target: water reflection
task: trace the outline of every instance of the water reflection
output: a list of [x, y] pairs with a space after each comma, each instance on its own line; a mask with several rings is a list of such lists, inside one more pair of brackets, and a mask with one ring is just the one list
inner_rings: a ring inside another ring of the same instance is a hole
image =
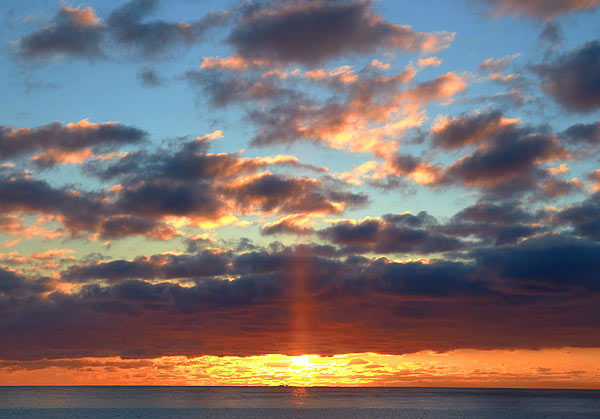
[[294, 387], [291, 392], [292, 398], [292, 402], [293, 404], [298, 406], [303, 405], [306, 403], [308, 395], [309, 395], [307, 389], [304, 387]]

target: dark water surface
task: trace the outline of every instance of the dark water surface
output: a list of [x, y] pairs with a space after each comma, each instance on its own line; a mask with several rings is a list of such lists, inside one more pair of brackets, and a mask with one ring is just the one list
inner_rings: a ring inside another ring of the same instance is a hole
[[329, 419], [344, 418], [600, 418], [600, 390], [469, 389], [449, 388], [354, 388], [244, 387], [0, 387], [0, 418], [178, 418], [325, 418]]

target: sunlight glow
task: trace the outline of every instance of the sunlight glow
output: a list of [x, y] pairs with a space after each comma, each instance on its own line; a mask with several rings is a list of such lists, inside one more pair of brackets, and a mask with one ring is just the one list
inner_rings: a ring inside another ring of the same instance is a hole
[[281, 385], [301, 387], [321, 386], [392, 386], [427, 387], [431, 386], [553, 388], [599, 388], [600, 376], [598, 361], [600, 353], [599, 349], [563, 348], [559, 349], [533, 350], [459, 350], [442, 353], [427, 351], [403, 355], [387, 355], [372, 353], [342, 354], [327, 357], [315, 355], [288, 356], [279, 354], [243, 357], [227, 356], [223, 357], [209, 356], [190, 358], [183, 356], [167, 356], [153, 359], [85, 358], [27, 361], [0, 361], [0, 385], [188, 385], [277, 386]]
[[292, 364], [299, 367], [306, 368], [310, 366], [310, 359], [308, 355], [304, 355], [300, 356], [292, 357], [291, 360]]

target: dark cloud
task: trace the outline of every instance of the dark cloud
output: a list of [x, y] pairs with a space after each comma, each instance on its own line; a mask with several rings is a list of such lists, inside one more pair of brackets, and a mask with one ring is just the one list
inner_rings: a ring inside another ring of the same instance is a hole
[[515, 246], [502, 247], [493, 249], [480, 249], [474, 252], [479, 268], [490, 272], [490, 280], [494, 273], [506, 282], [502, 286], [514, 287], [513, 292], [518, 293], [523, 292], [541, 296], [546, 293], [563, 292], [600, 291], [600, 285], [597, 280], [600, 269], [600, 246], [583, 240], [578, 240], [560, 236], [547, 235], [540, 238], [526, 240]]
[[580, 123], [571, 126], [564, 131], [561, 135], [573, 144], [578, 145], [595, 146], [600, 144], [600, 121], [588, 124]]
[[[234, 214], [256, 214], [262, 212], [284, 214], [340, 213], [349, 207], [360, 207], [368, 201], [366, 195], [354, 193], [331, 180], [321, 180], [308, 177], [286, 176], [260, 170], [268, 167], [285, 166], [321, 173], [325, 169], [299, 163], [295, 157], [283, 155], [268, 157], [246, 158], [238, 154], [209, 153], [206, 136], [190, 141], [184, 141], [178, 146], [151, 151], [138, 151], [88, 160], [83, 167], [85, 173], [104, 181], [116, 182], [116, 186], [97, 192], [90, 192], [69, 187], [55, 187], [43, 180], [37, 180], [24, 172], [19, 173], [6, 167], [0, 170], [0, 192], [4, 198], [0, 202], [0, 215], [22, 214], [33, 215], [50, 215], [64, 226], [68, 235], [92, 234], [91, 238], [118, 239], [134, 235], [163, 240], [182, 235], [169, 222], [169, 217], [185, 217], [185, 222], [201, 229], [205, 222], [219, 225], [220, 220], [235, 220]], [[28, 141], [37, 146], [39, 137], [26, 130], [18, 132]], [[80, 136], [55, 137], [65, 147]]]
[[357, 223], [345, 222], [338, 223], [318, 232], [320, 237], [337, 245], [347, 246], [358, 251], [370, 251], [382, 254], [391, 253], [401, 253], [424, 254], [437, 253], [458, 250], [465, 247], [465, 244], [456, 238], [432, 231], [429, 227], [437, 221], [425, 212], [420, 212], [418, 216], [406, 215], [385, 215], [383, 221], [375, 219], [361, 221]]
[[52, 289], [47, 278], [28, 278], [19, 273], [0, 267], [0, 299], [4, 296], [14, 296], [12, 295], [28, 296], [32, 294], [37, 294], [49, 291]]
[[158, 7], [158, 0], [132, 0], [110, 13], [105, 22], [98, 18], [90, 7], [83, 9], [61, 8], [55, 17], [47, 27], [21, 38], [19, 44], [21, 54], [29, 58], [41, 56], [55, 56], [66, 55], [76, 58], [102, 59], [106, 57], [106, 52], [116, 49], [110, 44], [110, 40], [144, 58], [155, 58], [170, 53], [176, 48], [182, 45], [192, 45], [200, 41], [207, 30], [224, 24], [228, 20], [229, 12], [211, 12], [197, 21], [187, 22], [168, 22], [161, 20], [145, 20]]
[[308, 178], [289, 178], [267, 173], [240, 183], [225, 187], [224, 191], [228, 196], [232, 196], [241, 208], [258, 208], [262, 211], [269, 212], [276, 210], [285, 213], [341, 213], [346, 205], [355, 206], [361, 206], [368, 202], [367, 196], [363, 194], [356, 194], [336, 188], [333, 185], [329, 187], [322, 182]]
[[216, 253], [207, 249], [194, 255], [161, 254], [148, 257], [139, 257], [131, 261], [123, 260], [115, 260], [107, 262], [95, 262], [83, 265], [75, 266], [62, 273], [63, 279], [75, 282], [86, 282], [90, 280], [100, 279], [110, 281], [117, 281], [125, 279], [136, 279], [159, 280], [182, 278], [187, 279], [226, 274], [230, 257], [225, 253]]
[[236, 75], [229, 75], [221, 70], [200, 70], [188, 71], [184, 76], [186, 80], [195, 86], [200, 86], [212, 104], [221, 107], [236, 103], [244, 103], [250, 101], [256, 101], [282, 99], [290, 99], [301, 96], [298, 92], [284, 88], [268, 78]]
[[177, 216], [196, 215], [205, 219], [217, 219], [224, 206], [211, 184], [207, 182], [185, 182], [181, 181], [175, 182], [166, 181], [156, 177], [139, 184], [131, 184], [118, 191], [115, 204], [124, 214], [136, 214], [152, 218], [158, 218], [169, 215]]
[[371, 1], [305, 1], [297, 2], [285, 1], [279, 2], [256, 3], [254, 7], [246, 8], [245, 12], [233, 28], [226, 41], [234, 47], [237, 54], [246, 58], [271, 60], [275, 62], [307, 64], [311, 65], [352, 53], [370, 53], [381, 49], [407, 51], [432, 51], [446, 47], [453, 38], [452, 34], [444, 33], [430, 34], [415, 31], [410, 27], [390, 23], [373, 12]]
[[0, 193], [3, 198], [0, 202], [0, 214], [49, 215], [54, 216], [65, 228], [69, 234], [76, 237], [83, 233], [97, 233], [104, 239], [115, 239], [133, 235], [145, 235], [158, 239], [170, 238], [177, 235], [172, 227], [164, 224], [158, 219], [147, 218], [147, 214], [152, 212], [152, 208], [145, 212], [139, 213], [140, 203], [134, 204], [127, 200], [116, 203], [108, 201], [109, 195], [103, 192], [90, 192], [75, 190], [68, 187], [57, 188], [42, 180], [38, 180], [20, 173], [0, 172]]
[[463, 157], [446, 168], [441, 183], [457, 182], [470, 187], [478, 187], [482, 188], [492, 195], [503, 196], [511, 196], [517, 193], [540, 189], [542, 184], [550, 177], [549, 172], [537, 168], [540, 164], [567, 158], [568, 153], [554, 136], [533, 133], [530, 129], [524, 129], [513, 126], [500, 131], [484, 148], [479, 148], [469, 155]]
[[227, 13], [210, 13], [198, 21], [173, 23], [160, 20], [144, 21], [156, 8], [159, 0], [132, 0], [112, 12], [107, 19], [107, 27], [110, 34], [118, 43], [132, 48], [146, 57], [154, 57], [169, 51], [174, 47], [180, 45], [190, 45], [199, 41], [207, 30], [215, 26], [223, 24], [227, 18]]
[[562, 44], [565, 40], [565, 36], [559, 23], [552, 21], [550, 21], [545, 24], [544, 28], [540, 34], [539, 37], [541, 40], [547, 43], [553, 48], [554, 48]]
[[267, 172], [258, 173], [259, 169], [279, 165], [315, 169], [299, 163], [289, 155], [278, 158], [243, 158], [234, 154], [218, 153], [206, 153], [206, 142], [197, 140], [185, 143], [174, 151], [163, 149], [154, 153], [142, 152], [131, 153], [108, 166], [102, 162], [92, 162], [86, 165], [86, 171], [103, 179], [117, 179], [122, 186], [116, 194], [114, 204], [122, 213], [148, 217], [156, 219], [166, 215], [185, 216], [209, 220], [217, 219], [235, 208], [240, 212], [261, 211], [287, 213], [321, 212], [340, 213], [347, 205], [358, 206], [367, 202], [366, 196], [337, 188], [320, 180], [306, 177], [283, 176]]
[[105, 195], [99, 194], [75, 192], [67, 188], [54, 188], [44, 180], [36, 180], [26, 176], [11, 173], [0, 173], [0, 194], [2, 198], [0, 202], [0, 213], [5, 214], [17, 213], [32, 214], [51, 214], [60, 216], [66, 227], [73, 231], [90, 228], [98, 223], [102, 214], [107, 212], [103, 199]]
[[98, 177], [104, 180], [120, 180], [128, 184], [133, 184], [153, 179], [161, 179], [165, 181], [210, 181], [217, 177], [226, 180], [230, 180], [241, 175], [254, 173], [263, 168], [277, 165], [313, 169], [321, 171], [313, 166], [300, 164], [293, 156], [280, 156], [281, 158], [247, 158], [241, 157], [237, 154], [221, 153], [208, 153], [208, 142], [199, 137], [195, 140], [182, 142], [152, 152], [143, 150], [131, 152], [124, 156], [107, 162], [99, 161], [88, 162], [84, 167], [87, 173]]
[[538, 195], [540, 199], [554, 198], [571, 194], [580, 190], [582, 185], [578, 182], [569, 181], [552, 176], [548, 176], [543, 184], [542, 188], [543, 192], [539, 190]]
[[482, 240], [476, 245], [487, 244], [498, 246], [508, 244], [515, 244], [521, 240], [548, 230], [541, 222], [547, 214], [543, 212], [534, 214], [526, 211], [516, 202], [491, 202], [481, 201], [460, 211], [452, 217], [448, 223], [440, 227], [440, 230], [449, 235], [461, 237], [473, 237]]
[[420, 158], [407, 154], [397, 154], [391, 158], [391, 164], [395, 171], [399, 174], [407, 175], [415, 171], [422, 163]]
[[150, 68], [143, 68], [137, 73], [137, 77], [140, 82], [145, 86], [150, 87], [157, 87], [163, 85], [164, 83], [162, 79], [154, 69]]
[[465, 222], [492, 223], [507, 224], [528, 223], [536, 221], [536, 217], [524, 210], [518, 203], [510, 202], [497, 203], [481, 201], [462, 210], [456, 214], [453, 218], [458, 221]]
[[600, 193], [597, 192], [583, 202], [571, 205], [561, 210], [556, 214], [555, 219], [557, 222], [571, 225], [575, 233], [581, 236], [600, 241]]
[[542, 80], [542, 88], [560, 104], [566, 110], [585, 113], [594, 111], [600, 108], [600, 41], [590, 41], [549, 63], [536, 66], [534, 69]]
[[[460, 348], [496, 349], [500, 348], [595, 347], [599, 345], [597, 312], [600, 249], [597, 244], [564, 236], [549, 235], [516, 244], [475, 250], [472, 263], [443, 261], [395, 263], [383, 258], [373, 260], [357, 257], [340, 260], [318, 249], [307, 246], [270, 251], [255, 251], [232, 256], [228, 280], [207, 276], [189, 277], [191, 282], [185, 286], [177, 282], [155, 282], [157, 277], [208, 274], [219, 255], [158, 255], [148, 258], [76, 266], [67, 272], [93, 277], [121, 278], [106, 284], [88, 283], [71, 294], [11, 288], [10, 297], [0, 292], [0, 332], [12, 338], [0, 345], [0, 358], [7, 360], [26, 360], [98, 356], [120, 356], [126, 358], [140, 358], [167, 355], [254, 355], [268, 353], [314, 353], [324, 355], [370, 351], [399, 354], [424, 350], [443, 351]], [[419, 223], [420, 216], [399, 218], [410, 224]], [[153, 277], [151, 282], [129, 277]], [[8, 274], [7, 281], [16, 280]]]
[[64, 124], [56, 122], [36, 128], [14, 128], [10, 126], [0, 126], [0, 160], [14, 159], [24, 156], [30, 156], [34, 153], [40, 152], [40, 154], [32, 158], [34, 163], [43, 167], [49, 167], [59, 163], [71, 161], [70, 157], [74, 156], [76, 161], [91, 157], [93, 153], [87, 154], [83, 153], [79, 158], [76, 153], [88, 150], [96, 152], [100, 152], [118, 149], [122, 145], [139, 143], [147, 139], [147, 133], [140, 129], [113, 122], [97, 123], [91, 123], [85, 120], [75, 123]]
[[137, 215], [123, 214], [110, 216], [103, 220], [100, 226], [101, 237], [105, 239], [120, 239], [132, 236], [147, 236], [158, 240], [171, 238], [181, 235], [172, 226], [163, 224], [161, 221]]
[[76, 57], [95, 58], [100, 58], [104, 55], [101, 49], [104, 27], [95, 16], [91, 8], [81, 10], [63, 7], [48, 26], [34, 33], [21, 38], [19, 43], [20, 51], [24, 56], [32, 58], [46, 55], [65, 54]]
[[450, 149], [460, 147], [467, 145], [480, 143], [504, 127], [507, 123], [501, 111], [493, 110], [484, 113], [464, 114], [456, 118], [447, 119], [434, 128], [432, 132], [432, 137], [435, 144], [445, 149]]
[[149, 367], [153, 366], [153, 362], [144, 360], [113, 360], [109, 361], [99, 360], [74, 359], [72, 360], [48, 360], [16, 361], [0, 361], [0, 368], [5, 368], [10, 371], [25, 370], [29, 371], [38, 370], [55, 367], [70, 370], [80, 370], [86, 368], [98, 368], [96, 367], [107, 368], [134, 369], [139, 368]]

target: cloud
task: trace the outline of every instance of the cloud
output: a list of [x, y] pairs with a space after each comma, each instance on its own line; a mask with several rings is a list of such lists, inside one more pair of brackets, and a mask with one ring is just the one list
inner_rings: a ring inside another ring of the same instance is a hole
[[68, 263], [72, 263], [77, 260], [72, 254], [76, 251], [72, 249], [49, 249], [49, 250], [41, 252], [26, 254], [21, 254], [15, 251], [6, 253], [0, 253], [0, 264], [3, 264], [11, 266], [18, 266], [26, 268], [28, 272], [33, 272], [43, 270], [49, 270], [56, 274], [55, 270]]
[[486, 224], [493, 223], [505, 224], [509, 225], [513, 224], [534, 222], [537, 219], [531, 214], [526, 212], [523, 207], [514, 202], [493, 203], [493, 202], [481, 201], [458, 212], [453, 218], [458, 221], [464, 222], [465, 221], [469, 222], [486, 223]]
[[250, 101], [263, 101], [273, 99], [291, 99], [300, 96], [292, 90], [279, 86], [276, 82], [270, 79], [243, 76], [238, 74], [231, 76], [220, 70], [206, 69], [202, 70], [192, 70], [185, 73], [184, 77], [190, 84], [202, 87], [203, 91], [208, 97], [212, 104], [220, 107], [237, 103], [244, 103]]
[[137, 128], [124, 125], [116, 122], [93, 123], [85, 119], [75, 123], [62, 124], [57, 122], [35, 128], [14, 128], [10, 126], [0, 126], [0, 155], [2, 160], [14, 159], [40, 152], [39, 154], [30, 158], [36, 165], [46, 168], [59, 164], [74, 163], [79, 164], [84, 160], [94, 156], [94, 152], [99, 152], [116, 149], [123, 145], [140, 143], [147, 138], [147, 133]]
[[359, 205], [366, 202], [366, 197], [346, 191], [335, 190], [316, 179], [277, 175], [270, 172], [259, 172], [260, 169], [272, 166], [288, 166], [321, 172], [325, 169], [299, 163], [295, 157], [282, 155], [271, 157], [247, 158], [225, 153], [215, 154], [206, 152], [207, 144], [205, 140], [183, 143], [180, 148], [170, 152], [164, 149], [153, 153], [139, 152], [131, 153], [108, 165], [101, 162], [89, 162], [86, 167], [87, 171], [103, 179], [118, 179], [121, 186], [116, 192], [114, 204], [121, 212], [157, 219], [166, 216], [188, 217], [199, 220], [217, 220], [232, 211], [239, 213], [258, 211], [291, 213], [308, 212], [340, 212], [348, 205]]
[[249, 8], [236, 23], [226, 41], [233, 46], [237, 55], [250, 59], [266, 59], [274, 62], [312, 65], [350, 54], [368, 54], [382, 49], [392, 51], [417, 51], [432, 52], [447, 47], [455, 35], [447, 32], [433, 33], [425, 33], [416, 31], [409, 26], [393, 24], [374, 13], [371, 1], [307, 1], [296, 3], [290, 1], [256, 4]]
[[478, 67], [479, 72], [491, 71], [496, 73], [504, 70], [508, 64], [521, 55], [522, 54], [518, 53], [501, 58], [496, 58], [490, 57], [483, 61]]
[[530, 129], [525, 129], [509, 126], [497, 134], [485, 147], [478, 148], [471, 154], [467, 155], [456, 161], [446, 168], [441, 183], [453, 183], [457, 182], [468, 187], [479, 187], [487, 189], [489, 193], [505, 196], [515, 193], [540, 188], [539, 181], [548, 178], [549, 172], [538, 169], [538, 165], [545, 163], [568, 158], [569, 154], [554, 136], [532, 133]]
[[578, 292], [580, 288], [589, 292], [599, 292], [600, 287], [595, 279], [600, 266], [600, 247], [584, 240], [573, 239], [566, 237], [548, 235], [538, 238], [526, 240], [515, 246], [490, 249], [478, 249], [474, 254], [480, 269], [492, 272], [496, 272], [503, 281], [503, 286], [511, 287], [515, 294], [534, 294], [539, 296], [563, 293]]
[[433, 56], [422, 59], [418, 59], [418, 63], [420, 67], [437, 67], [441, 65], [442, 64], [442, 60], [434, 56]]
[[219, 12], [209, 13], [199, 20], [191, 22], [168, 22], [161, 20], [143, 21], [157, 8], [158, 0], [132, 0], [112, 11], [105, 21], [101, 20], [90, 7], [83, 9], [74, 9], [67, 7], [62, 7], [52, 21], [46, 27], [24, 37], [19, 40], [20, 53], [25, 57], [32, 58], [43, 56], [61, 57], [65, 55], [74, 58], [105, 59], [107, 51], [117, 50], [111, 40], [145, 58], [156, 58], [171, 52], [180, 45], [191, 45], [200, 41], [206, 31], [216, 26], [223, 25], [228, 19], [229, 12]]
[[360, 206], [366, 204], [368, 200], [366, 195], [356, 194], [333, 187], [327, 187], [322, 181], [306, 178], [289, 178], [275, 175], [268, 172], [264, 172], [257, 175], [239, 179], [223, 188], [226, 195], [233, 197], [240, 208], [246, 211], [254, 209], [269, 213], [276, 210], [285, 213], [340, 213], [348, 206]]
[[456, 118], [450, 118], [444, 117], [437, 120], [431, 131], [434, 143], [435, 144], [445, 149], [450, 149], [479, 143], [501, 130], [507, 125], [519, 123], [519, 119], [506, 119], [500, 110], [493, 110], [484, 113], [464, 114]]
[[[570, 224], [573, 228], [575, 233], [579, 235], [593, 240], [600, 241], [600, 194], [597, 192], [592, 195], [582, 202], [570, 205], [560, 211], [555, 215], [554, 219], [557, 223], [564, 224]], [[593, 180], [596, 177], [595, 172], [592, 176]]]
[[557, 103], [565, 109], [570, 111], [584, 113], [593, 112], [600, 108], [600, 42], [596, 40], [588, 42], [573, 50], [557, 58], [552, 62], [533, 67], [542, 81], [542, 87], [545, 92], [555, 99]]
[[466, 237], [473, 237], [482, 240], [477, 245], [490, 245], [497, 246], [509, 244], [515, 244], [526, 238], [545, 232], [549, 229], [542, 224], [543, 219], [548, 215], [544, 212], [538, 213], [529, 213], [517, 202], [512, 201], [498, 202], [479, 201], [455, 214], [445, 225], [440, 226], [440, 231], [451, 236]]
[[[152, 151], [136, 151], [120, 154], [102, 155], [83, 164], [83, 172], [101, 181], [114, 182], [114, 186], [98, 191], [73, 190], [71, 186], [56, 187], [43, 180], [37, 180], [27, 172], [15, 172], [10, 166], [0, 169], [0, 191], [4, 199], [0, 203], [0, 215], [45, 215], [62, 224], [69, 235], [90, 234], [89, 239], [119, 239], [129, 236], [144, 236], [159, 240], [167, 240], [183, 234], [178, 228], [188, 226], [203, 229], [217, 227], [237, 221], [236, 215], [334, 213], [342, 213], [346, 208], [363, 206], [367, 201], [367, 197], [339, 187], [335, 182], [307, 177], [286, 176], [263, 170], [274, 167], [285, 167], [317, 173], [327, 172], [326, 168], [299, 163], [295, 156], [283, 155], [250, 158], [228, 153], [208, 153], [209, 140], [222, 136], [222, 131], [217, 131], [190, 141], [182, 141], [179, 146]], [[10, 231], [47, 236], [56, 233], [42, 228], [17, 228], [12, 222]], [[21, 133], [27, 141], [31, 136], [32, 148], [38, 144], [38, 137], [28, 131]], [[68, 145], [71, 138], [79, 139], [81, 135], [57, 137]]]
[[397, 154], [392, 156], [389, 162], [389, 167], [384, 167], [383, 172], [384, 173], [376, 177], [382, 177], [387, 172], [394, 175], [402, 177], [407, 177], [416, 183], [423, 185], [433, 185], [437, 184], [441, 181], [442, 169], [440, 166], [426, 163], [420, 157], [416, 157], [408, 154]]
[[27, 240], [36, 237], [40, 237], [46, 240], [51, 240], [62, 236], [61, 232], [55, 229], [44, 228], [44, 224], [52, 220], [47, 217], [40, 217], [34, 225], [26, 225], [24, 221], [24, 217], [20, 217], [15, 215], [0, 215], [0, 233], [17, 237], [11, 241], [6, 241], [3, 243], [4, 247], [11, 247], [17, 244], [23, 240]]
[[549, 44], [550, 48], [555, 48], [564, 43], [566, 39], [562, 28], [559, 23], [552, 21], [547, 22], [539, 36], [539, 39]]
[[154, 69], [150, 68], [143, 68], [137, 73], [137, 77], [144, 86], [151, 87], [157, 87], [163, 85], [164, 83], [161, 77], [157, 73]]
[[290, 234], [299, 235], [306, 235], [314, 233], [314, 231], [311, 226], [313, 217], [308, 217], [303, 214], [295, 214], [281, 217], [276, 221], [272, 223], [266, 223], [262, 225], [260, 231], [262, 235]]
[[[350, 184], [361, 184], [365, 181], [374, 186], [386, 189], [406, 186], [405, 179], [420, 185], [426, 185], [434, 189], [455, 185], [464, 187], [481, 189], [485, 198], [490, 199], [510, 198], [520, 194], [531, 193], [533, 199], [547, 199], [576, 192], [581, 189], [582, 184], [575, 178], [569, 182], [555, 177], [561, 173], [555, 168], [544, 169], [541, 165], [571, 158], [569, 151], [563, 146], [556, 135], [539, 133], [532, 127], [521, 127], [517, 124], [520, 120], [504, 118], [501, 113], [492, 111], [485, 114], [462, 115], [454, 119], [438, 118], [432, 130], [433, 141], [444, 148], [452, 148], [471, 143], [482, 142], [469, 154], [465, 155], [447, 166], [431, 160], [431, 155], [417, 156], [404, 153], [396, 153], [384, 156], [384, 161], [369, 161], [355, 168], [351, 171], [338, 174], [338, 178]], [[548, 131], [542, 126], [541, 132]]]
[[[599, 246], [586, 240], [549, 235], [515, 244], [473, 250], [471, 261], [392, 262], [384, 258], [372, 260], [354, 257], [342, 259], [308, 251], [307, 246], [273, 251], [258, 251], [227, 255], [223, 261], [219, 253], [191, 255], [162, 255], [96, 264], [90, 263], [67, 270], [82, 279], [87, 276], [107, 278], [105, 283], [87, 283], [67, 294], [57, 289], [49, 293], [44, 283], [0, 269], [0, 306], [4, 314], [0, 319], [0, 331], [13, 337], [0, 347], [0, 358], [7, 360], [27, 360], [98, 356], [120, 356], [124, 358], [140, 358], [170, 355], [255, 355], [269, 353], [295, 354], [299, 352], [325, 355], [373, 351], [378, 353], [401, 354], [423, 350], [444, 351], [460, 348], [492, 349], [561, 347], [566, 345], [584, 347], [598, 347], [596, 312], [598, 302]], [[210, 276], [210, 270], [223, 265], [229, 256], [228, 280]], [[190, 275], [188, 284], [159, 278], [176, 275]], [[403, 215], [394, 222], [415, 223], [415, 219]], [[129, 277], [152, 277], [147, 281]]]
[[193, 22], [181, 22], [173, 23], [160, 20], [144, 21], [145, 18], [155, 10], [158, 4], [158, 0], [133, 0], [111, 12], [107, 19], [107, 27], [110, 34], [118, 43], [131, 48], [145, 57], [155, 57], [161, 54], [168, 52], [174, 47], [181, 45], [190, 45], [199, 41], [208, 29], [223, 24], [227, 18], [227, 13], [209, 13], [201, 19]]
[[571, 143], [575, 145], [582, 145], [588, 147], [592, 147], [600, 144], [600, 121], [588, 124], [580, 123], [575, 124], [567, 128], [561, 135]]
[[30, 58], [56, 54], [67, 54], [75, 57], [96, 58], [102, 57], [101, 44], [103, 33], [103, 26], [90, 7], [83, 9], [74, 9], [67, 7], [63, 7], [48, 26], [19, 40], [20, 53]]
[[425, 118], [422, 108], [431, 102], [447, 99], [464, 89], [466, 85], [460, 76], [453, 73], [447, 73], [432, 80], [417, 84], [409, 88], [405, 86], [414, 77], [415, 69], [409, 66], [401, 73], [391, 76], [375, 74], [360, 77], [352, 83], [341, 83], [345, 86], [332, 95], [330, 100], [320, 103], [300, 96], [292, 100], [278, 101], [267, 111], [250, 111], [250, 118], [260, 126], [259, 132], [253, 139], [252, 144], [263, 146], [279, 143], [289, 143], [299, 140], [306, 140], [324, 144], [331, 148], [347, 150], [353, 152], [369, 152], [379, 156], [393, 154], [398, 146], [398, 136], [409, 128], [421, 125]]
[[[118, 178], [121, 183], [110, 189], [99, 192], [89, 192], [55, 187], [43, 180], [37, 180], [26, 173], [16, 173], [6, 168], [0, 171], [0, 191], [3, 197], [0, 207], [0, 214], [11, 216], [16, 214], [33, 215], [51, 215], [73, 235], [88, 232], [96, 235], [91, 238], [121, 238], [131, 235], [144, 235], [157, 239], [169, 239], [181, 234], [169, 222], [168, 217], [188, 217], [186, 222], [198, 225], [205, 221], [215, 223], [226, 216], [235, 221], [230, 212], [238, 207], [234, 200], [236, 195], [243, 199], [237, 189], [224, 186], [244, 173], [254, 173], [262, 167], [277, 165], [296, 165], [303, 169], [314, 167], [300, 164], [291, 156], [281, 156], [261, 158], [245, 158], [234, 155], [204, 153], [190, 154], [185, 151], [192, 149], [202, 150], [205, 146], [205, 141], [192, 141], [175, 153], [129, 153], [116, 160], [98, 160], [86, 163], [86, 171], [103, 179]], [[328, 191], [321, 182], [307, 178], [286, 177], [273, 175], [273, 180], [293, 187], [289, 190], [303, 191], [304, 195], [295, 197], [294, 204], [285, 204], [284, 190], [276, 198], [265, 191], [265, 200], [279, 200], [278, 209], [282, 211], [290, 209], [297, 213], [303, 205], [307, 212], [316, 205], [319, 209], [339, 212], [347, 205], [362, 204], [366, 197], [337, 189]], [[19, 231], [46, 235], [53, 233], [38, 226], [35, 230], [21, 227], [17, 230], [13, 224], [9, 232]], [[260, 187], [253, 198], [260, 200]], [[318, 201], [310, 203], [306, 200], [318, 197]]]
[[437, 101], [449, 98], [456, 94], [465, 90], [466, 84], [463, 78], [453, 72], [448, 72], [430, 81], [421, 83], [406, 92], [406, 97], [420, 104], [426, 104], [430, 102]]
[[67, 188], [55, 188], [43, 180], [38, 180], [25, 176], [12, 173], [0, 173], [0, 194], [3, 198], [0, 204], [0, 214], [13, 214], [17, 213], [28, 214], [48, 214], [58, 216], [69, 230], [76, 231], [81, 228], [86, 229], [93, 225], [97, 224], [102, 214], [107, 212], [106, 205], [103, 201], [104, 195], [74, 191]]
[[26, 277], [19, 273], [2, 267], [0, 267], [0, 299], [4, 300], [8, 299], [6, 297], [28, 296], [43, 293], [50, 290], [51, 288], [48, 283], [48, 279], [43, 277]]
[[142, 256], [130, 261], [124, 260], [118, 260], [95, 262], [71, 267], [61, 274], [64, 280], [76, 282], [85, 282], [98, 279], [114, 282], [126, 279], [136, 279], [159, 280], [182, 278], [189, 279], [221, 275], [228, 271], [227, 265], [231, 259], [227, 253], [205, 250], [194, 255], [159, 254], [148, 257]]
[[596, 192], [600, 190], [600, 169], [597, 170], [588, 174], [588, 179], [592, 180], [594, 183], [593, 189]]
[[512, 14], [523, 17], [549, 20], [561, 15], [576, 12], [593, 10], [600, 4], [600, 0], [530, 0], [525, 2], [517, 0], [485, 0], [486, 6], [490, 8], [493, 15], [502, 16]]
[[399, 215], [393, 215], [389, 214], [383, 217], [383, 220], [373, 219], [367, 219], [359, 222], [345, 221], [338, 223], [318, 232], [320, 237], [337, 245], [348, 246], [356, 251], [383, 253], [402, 253], [425, 254], [459, 250], [466, 245], [453, 237], [432, 231], [431, 225], [438, 222], [426, 213], [421, 211], [416, 217], [409, 214]]

